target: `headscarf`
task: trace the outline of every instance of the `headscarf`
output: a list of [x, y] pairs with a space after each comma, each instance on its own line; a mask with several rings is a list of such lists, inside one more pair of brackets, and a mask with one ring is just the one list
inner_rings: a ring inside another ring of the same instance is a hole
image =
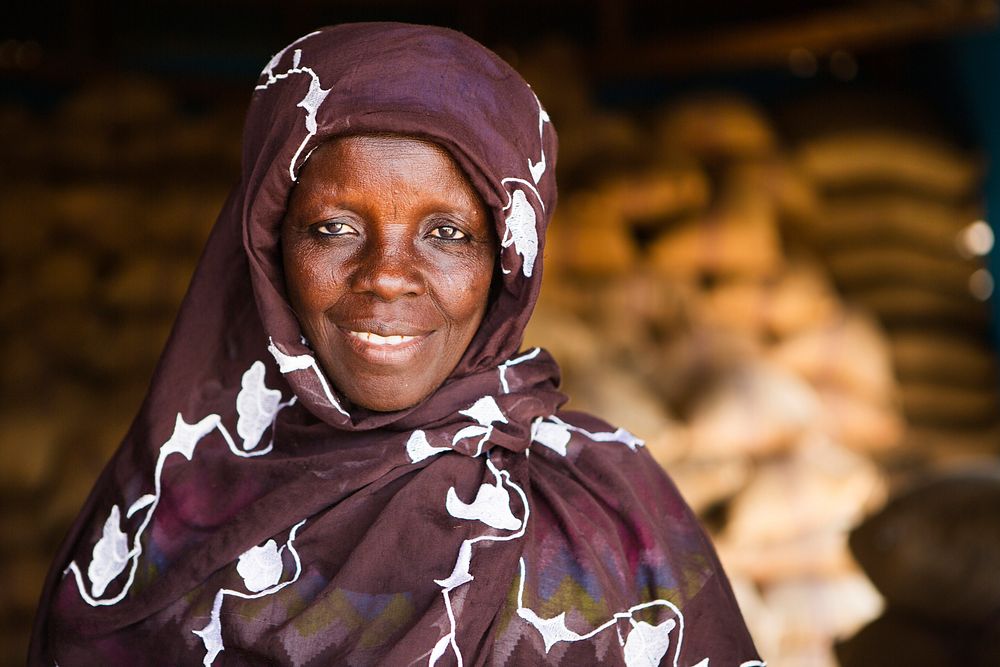
[[[589, 416], [559, 411], [558, 366], [544, 350], [518, 350], [540, 287], [545, 228], [556, 202], [556, 136], [548, 116], [528, 85], [497, 56], [458, 32], [439, 28], [375, 23], [337, 26], [308, 34], [274, 55], [259, 78], [246, 120], [241, 180], [218, 218], [138, 416], [93, 491], [54, 565], [38, 613], [29, 661], [46, 665], [413, 665], [708, 665], [747, 665], [756, 655], [725, 578], [705, 536], [670, 482], [631, 434]], [[431, 396], [412, 408], [384, 414], [346, 405], [317, 362], [286, 298], [278, 239], [290, 191], [313, 149], [335, 136], [390, 132], [431, 141], [447, 150], [482, 197], [500, 238], [499, 278], [480, 328], [452, 374]]]

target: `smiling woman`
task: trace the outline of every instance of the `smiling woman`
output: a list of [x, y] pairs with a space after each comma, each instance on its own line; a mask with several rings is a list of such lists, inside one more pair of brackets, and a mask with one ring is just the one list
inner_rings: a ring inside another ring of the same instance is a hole
[[542, 349], [519, 350], [541, 284], [545, 231], [556, 203], [556, 135], [546, 111], [525, 82], [502, 60], [465, 36], [445, 29], [397, 24], [355, 24], [312, 32], [276, 54], [263, 70], [247, 115], [241, 180], [218, 218], [140, 412], [81, 513], [49, 574], [35, 625], [31, 665], [566, 665], [710, 667], [761, 665], [714, 551], [687, 506], [636, 437], [591, 415], [564, 411], [557, 363]]
[[483, 203], [447, 152], [429, 142], [391, 136], [350, 136], [323, 145], [311, 155], [292, 194], [282, 228], [284, 271], [289, 298], [305, 334], [334, 385], [355, 405], [378, 411], [400, 410], [417, 404], [442, 384], [460, 360], [482, 321], [493, 276], [496, 240]]

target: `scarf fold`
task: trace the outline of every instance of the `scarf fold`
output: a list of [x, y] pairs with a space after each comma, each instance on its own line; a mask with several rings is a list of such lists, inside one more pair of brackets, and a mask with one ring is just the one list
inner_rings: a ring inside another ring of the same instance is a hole
[[[245, 125], [242, 179], [219, 215], [139, 414], [97, 484], [57, 558], [39, 608], [29, 661], [35, 665], [376, 665], [709, 665], [760, 665], [726, 581], [704, 534], [673, 487], [632, 434], [587, 415], [562, 412], [558, 365], [543, 349], [518, 350], [541, 284], [545, 229], [556, 202], [556, 137], [547, 114], [527, 84], [498, 57], [463, 35], [445, 29], [399, 24], [352, 24], [309, 33], [273, 56], [258, 81]], [[449, 379], [421, 404], [398, 412], [380, 413], [349, 406], [330, 383], [303, 335], [286, 298], [278, 239], [288, 196], [312, 150], [335, 136], [377, 132], [416, 136], [446, 149], [484, 200], [500, 239], [500, 278], [479, 330]]]

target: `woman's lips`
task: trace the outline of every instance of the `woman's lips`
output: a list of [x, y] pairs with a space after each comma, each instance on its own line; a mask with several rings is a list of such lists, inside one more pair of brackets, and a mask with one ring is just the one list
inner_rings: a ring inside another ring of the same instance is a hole
[[397, 346], [415, 339], [416, 336], [396, 334], [385, 336], [365, 331], [350, 331], [349, 329], [348, 334], [365, 342], [374, 345]]
[[416, 334], [388, 333], [379, 334], [364, 330], [359, 331], [352, 328], [339, 327], [353, 350], [364, 359], [370, 363], [381, 365], [391, 365], [405, 363], [415, 356], [430, 333]]

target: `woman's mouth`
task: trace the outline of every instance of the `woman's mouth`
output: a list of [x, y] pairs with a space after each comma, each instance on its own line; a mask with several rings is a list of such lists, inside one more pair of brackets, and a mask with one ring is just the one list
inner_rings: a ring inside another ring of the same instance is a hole
[[381, 366], [402, 364], [407, 363], [417, 355], [430, 333], [418, 333], [412, 330], [406, 333], [387, 331], [377, 333], [355, 326], [353, 327], [340, 327], [344, 337], [353, 351], [368, 363]]
[[348, 334], [353, 337], [372, 345], [385, 346], [397, 346], [415, 340], [416, 336], [397, 334], [383, 336], [375, 333], [364, 331], [350, 331], [349, 329]]

